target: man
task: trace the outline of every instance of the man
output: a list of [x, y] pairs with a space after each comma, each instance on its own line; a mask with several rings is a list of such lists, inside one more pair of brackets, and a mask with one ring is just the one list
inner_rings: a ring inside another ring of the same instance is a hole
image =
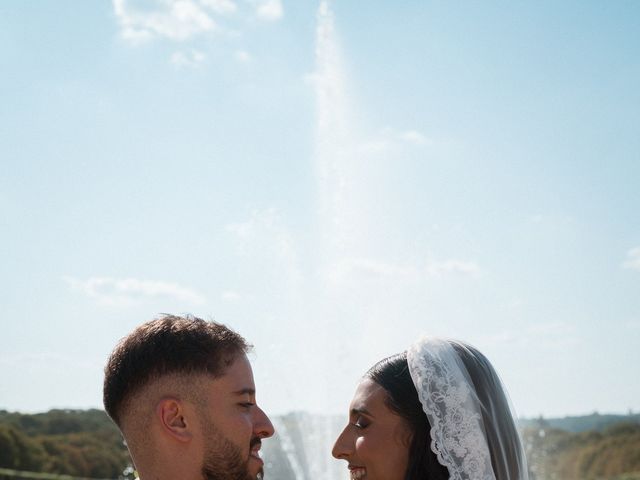
[[181, 317], [166, 315], [138, 327], [115, 347], [106, 365], [103, 395], [105, 409], [121, 430], [141, 480], [254, 480], [262, 477], [263, 462], [258, 455], [262, 439], [273, 435], [274, 429], [268, 417], [256, 404], [253, 374], [246, 354], [250, 347], [242, 337], [223, 325], [193, 317]]

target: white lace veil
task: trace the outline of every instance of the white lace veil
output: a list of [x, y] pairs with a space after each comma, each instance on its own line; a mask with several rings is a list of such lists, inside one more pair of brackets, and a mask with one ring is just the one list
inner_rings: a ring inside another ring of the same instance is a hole
[[461, 342], [431, 337], [420, 340], [407, 350], [407, 360], [410, 373], [424, 411], [430, 424], [431, 448], [440, 463], [448, 469], [451, 480], [528, 480], [526, 458], [516, 429], [514, 413], [500, 379], [486, 357], [474, 348]]

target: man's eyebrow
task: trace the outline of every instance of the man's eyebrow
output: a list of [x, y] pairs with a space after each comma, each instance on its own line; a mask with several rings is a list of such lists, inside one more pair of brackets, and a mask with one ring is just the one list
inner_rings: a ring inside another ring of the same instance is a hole
[[245, 394], [251, 395], [255, 395], [256, 392], [255, 389], [246, 387], [240, 390], [232, 392], [233, 394], [238, 395], [247, 395]]

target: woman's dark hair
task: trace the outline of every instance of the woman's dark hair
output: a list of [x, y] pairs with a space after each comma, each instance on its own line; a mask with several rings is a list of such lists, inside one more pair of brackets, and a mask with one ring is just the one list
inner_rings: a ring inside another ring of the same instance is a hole
[[[462, 361], [473, 383], [480, 403], [483, 407], [482, 417], [496, 480], [521, 478], [523, 465], [517, 460], [521, 457], [522, 447], [508, 401], [498, 375], [486, 357], [474, 347], [464, 343], [450, 340], [452, 346]], [[384, 388], [387, 393], [386, 405], [394, 412], [407, 421], [412, 431], [412, 437], [409, 449], [409, 464], [404, 480], [449, 480], [449, 470], [440, 464], [430, 447], [431, 440], [430, 425], [419, 400], [417, 391], [411, 378], [405, 352], [380, 360], [363, 376], [372, 380]], [[498, 454], [507, 462], [496, 462], [493, 456]]]
[[405, 478], [407, 480], [449, 480], [449, 473], [447, 468], [440, 464], [430, 447], [431, 440], [429, 423], [419, 400], [417, 392], [410, 375], [405, 352], [383, 359], [376, 364], [363, 376], [372, 380], [384, 388], [387, 393], [386, 404], [389, 409], [405, 419], [412, 432], [411, 442], [409, 448], [409, 462]]

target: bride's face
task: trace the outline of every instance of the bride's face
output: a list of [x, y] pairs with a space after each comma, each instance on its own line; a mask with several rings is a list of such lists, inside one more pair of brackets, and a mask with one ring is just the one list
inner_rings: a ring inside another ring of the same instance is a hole
[[359, 385], [350, 406], [349, 422], [336, 441], [332, 453], [335, 458], [347, 460], [352, 480], [403, 480], [408, 466], [408, 453], [411, 437], [411, 431], [405, 420], [389, 409], [385, 403], [387, 393], [381, 386], [369, 379], [364, 379]]

